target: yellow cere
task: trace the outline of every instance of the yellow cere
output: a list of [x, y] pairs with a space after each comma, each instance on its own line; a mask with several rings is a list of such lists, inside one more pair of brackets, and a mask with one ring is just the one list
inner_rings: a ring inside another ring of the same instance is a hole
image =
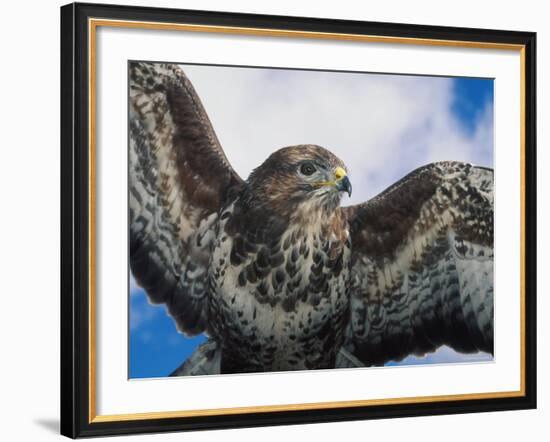
[[346, 171], [341, 167], [337, 167], [334, 172], [335, 176], [335, 179], [338, 180], [342, 178], [347, 175]]
[[347, 175], [346, 171], [341, 167], [337, 167], [334, 171], [334, 175], [335, 179], [332, 181], [325, 181], [314, 183], [314, 186], [320, 186], [318, 187], [325, 186], [334, 186], [336, 185], [338, 180], [339, 180]]

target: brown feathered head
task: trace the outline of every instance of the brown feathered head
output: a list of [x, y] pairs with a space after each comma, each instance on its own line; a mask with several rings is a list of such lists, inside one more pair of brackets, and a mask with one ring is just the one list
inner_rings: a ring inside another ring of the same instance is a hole
[[252, 172], [247, 181], [249, 192], [249, 204], [257, 208], [262, 205], [269, 209], [290, 213], [298, 211], [315, 211], [321, 210], [331, 211], [338, 207], [341, 199], [341, 192], [346, 192], [351, 195], [351, 184], [347, 175], [347, 170], [343, 162], [328, 150], [316, 145], [299, 145], [282, 148], [272, 154], [257, 168]]

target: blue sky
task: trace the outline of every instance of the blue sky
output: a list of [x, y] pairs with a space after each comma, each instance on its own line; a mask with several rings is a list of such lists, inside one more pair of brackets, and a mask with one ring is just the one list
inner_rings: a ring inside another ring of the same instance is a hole
[[460, 123], [469, 133], [473, 133], [480, 118], [487, 106], [492, 104], [494, 96], [493, 81], [485, 79], [457, 78], [453, 80], [453, 90], [454, 94], [452, 107], [452, 111]]
[[[452, 78], [321, 72], [181, 65], [199, 94], [229, 160], [243, 179], [274, 150], [287, 145], [306, 143], [318, 144], [330, 149], [347, 164], [354, 187], [353, 199], [343, 201], [344, 205], [360, 203], [375, 195], [413, 169], [427, 163], [442, 160], [459, 160], [493, 168], [493, 81], [489, 79]], [[201, 336], [188, 338], [179, 333], [164, 307], [151, 305], [145, 294], [131, 278], [129, 302], [129, 378], [166, 377], [184, 361], [205, 338]], [[409, 357], [398, 363], [393, 361], [387, 365], [470, 362], [491, 360], [487, 354], [462, 355], [444, 347], [422, 358]]]
[[192, 338], [187, 338], [176, 330], [174, 322], [167, 314], [164, 306], [154, 306], [150, 304], [144, 291], [139, 288], [134, 288], [130, 295], [130, 303], [129, 372], [129, 378], [158, 377], [166, 376], [190, 356], [194, 349], [206, 340], [203, 335]]

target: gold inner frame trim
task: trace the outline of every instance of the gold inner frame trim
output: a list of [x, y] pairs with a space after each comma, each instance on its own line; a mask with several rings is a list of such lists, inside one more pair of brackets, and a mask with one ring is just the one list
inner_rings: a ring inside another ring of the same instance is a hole
[[89, 24], [93, 27], [99, 26], [125, 28], [132, 28], [154, 30], [163, 30], [227, 34], [283, 37], [363, 42], [408, 44], [428, 46], [448, 46], [474, 48], [510, 50], [521, 50], [524, 45], [487, 42], [464, 41], [437, 39], [428, 39], [405, 37], [400, 37], [354, 34], [273, 29], [207, 25], [134, 21], [106, 19], [97, 19], [91, 18]]
[[[526, 97], [525, 82], [525, 46], [520, 44], [508, 44], [500, 43], [367, 35], [239, 27], [101, 19], [89, 18], [88, 23], [89, 51], [88, 55], [89, 131], [89, 254], [89, 381], [88, 422], [92, 423], [174, 418], [241, 414], [357, 407], [451, 401], [508, 398], [525, 396], [525, 339], [526, 335], [525, 318], [525, 163], [525, 101]], [[520, 55], [520, 166], [521, 170], [520, 197], [521, 216], [520, 243], [520, 390], [513, 391], [460, 394], [326, 402], [205, 409], [102, 415], [96, 415], [96, 286], [95, 282], [96, 268], [96, 113], [96, 31], [99, 26], [106, 27], [144, 29], [226, 34], [315, 39], [394, 44], [410, 44], [415, 45], [505, 50], [518, 51]]]

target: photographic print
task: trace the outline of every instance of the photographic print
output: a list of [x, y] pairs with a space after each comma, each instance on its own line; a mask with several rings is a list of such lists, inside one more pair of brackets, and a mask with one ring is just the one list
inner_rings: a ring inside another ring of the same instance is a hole
[[282, 425], [536, 408], [536, 33], [526, 32], [108, 5], [72, 4], [61, 7], [61, 434], [74, 437]]
[[493, 79], [206, 65], [132, 61], [128, 62], [129, 88], [129, 378], [266, 372], [493, 361]]

